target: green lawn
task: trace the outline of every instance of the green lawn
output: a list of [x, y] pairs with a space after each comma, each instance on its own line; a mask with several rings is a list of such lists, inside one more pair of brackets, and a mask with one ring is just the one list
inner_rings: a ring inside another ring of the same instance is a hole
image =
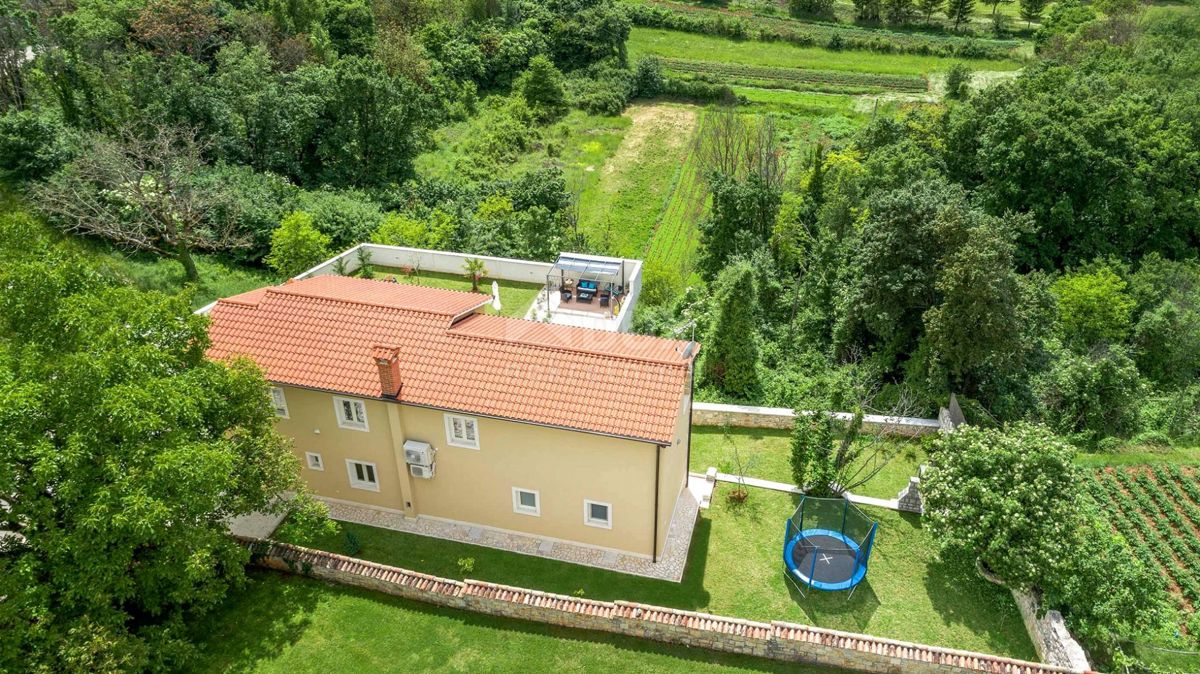
[[[817, 47], [802, 47], [783, 42], [740, 41], [720, 37], [649, 28], [633, 27], [627, 45], [631, 61], [642, 55], [652, 54], [664, 57], [779, 67], [904, 75], [926, 75], [947, 70], [955, 60], [942, 57], [911, 54], [886, 54], [846, 50], [834, 51]], [[975, 70], [1015, 70], [1021, 67], [1015, 60], [973, 60], [972, 65]]]
[[249, 586], [233, 595], [212, 615], [192, 625], [200, 645], [198, 659], [189, 670], [195, 672], [272, 672], [336, 674], [379, 672], [611, 672], [616, 671], [670, 673], [794, 672], [798, 674], [844, 674], [834, 669], [810, 667], [713, 652], [601, 633], [563, 628], [436, 607], [368, 591], [329, 584], [315, 580], [266, 572], [252, 572]]
[[[881, 523], [868, 578], [850, 600], [845, 594], [811, 593], [806, 599], [793, 592], [782, 574], [781, 548], [784, 523], [796, 506], [792, 495], [754, 488], [747, 503], [733, 506], [723, 497], [727, 486], [721, 485], [710, 508], [701, 513], [695, 529], [687, 567], [682, 583], [654, 580], [487, 548], [352, 524], [341, 525], [361, 542], [359, 557], [446, 577], [463, 578], [457, 560], [469, 557], [475, 560], [471, 578], [605, 600], [623, 599], [764, 621], [782, 620], [1027, 659], [1036, 657], [1009, 593], [983, 580], [970, 568], [960, 568], [935, 560], [934, 545], [918, 517], [880, 509], [867, 509]], [[333, 535], [309, 545], [343, 553], [344, 536]]]
[[[735, 448], [742, 458], [747, 476], [791, 484], [789, 430], [730, 428], [727, 433], [720, 427], [694, 426], [692, 432], [691, 472], [703, 473], [711, 465], [726, 473], [736, 473], [734, 457]], [[907, 485], [910, 477], [916, 475], [920, 465], [927, 459], [919, 440], [890, 439], [885, 441], [887, 455], [891, 457], [882, 469], [869, 482], [853, 490], [855, 494], [888, 499], [896, 498], [899, 491]]]
[[[523, 318], [531, 307], [537, 295], [544, 286], [540, 284], [503, 280], [496, 280], [500, 290], [501, 309], [498, 313], [505, 316]], [[375, 267], [374, 278], [395, 277], [399, 282], [458, 291], [471, 291], [471, 283], [464, 275], [436, 272], [422, 271], [419, 276], [404, 274], [401, 270], [384, 267]], [[479, 292], [490, 294], [492, 279], [485, 278], [480, 284]], [[485, 309], [486, 313], [493, 314], [497, 313], [489, 304]]]

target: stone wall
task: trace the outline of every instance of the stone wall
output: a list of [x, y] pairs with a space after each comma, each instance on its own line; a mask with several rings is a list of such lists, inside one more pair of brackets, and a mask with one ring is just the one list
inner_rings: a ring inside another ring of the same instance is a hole
[[815, 663], [876, 674], [952, 674], [985, 672], [991, 674], [1054, 674], [1083, 671], [986, 655], [781, 622], [764, 623], [621, 601], [609, 602], [578, 598], [472, 580], [455, 581], [326, 552], [274, 542], [240, 538], [252, 552], [252, 561], [260, 566], [367, 589], [422, 602], [505, 617], [576, 628], [603, 631], [652, 640], [786, 661]]
[[1086, 652], [1070, 633], [1060, 612], [1052, 610], [1041, 615], [1039, 598], [1031, 593], [1013, 590], [1012, 593], [1040, 659], [1044, 662], [1068, 668], [1085, 669], [1090, 667]]
[[[788, 429], [792, 427], [795, 414], [791, 409], [695, 402], [692, 411], [692, 423], [696, 425]], [[870, 433], [890, 435], [917, 436], [939, 432], [940, 425], [937, 419], [875, 415], [863, 415], [863, 430]], [[831, 412], [831, 416], [847, 425], [853, 418], [853, 414], [842, 412]]]

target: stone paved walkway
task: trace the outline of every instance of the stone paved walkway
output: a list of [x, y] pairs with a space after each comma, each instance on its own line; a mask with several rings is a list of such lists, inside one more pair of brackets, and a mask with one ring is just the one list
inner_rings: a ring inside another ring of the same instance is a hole
[[676, 582], [681, 582], [700, 504], [699, 496], [705, 488], [698, 485], [693, 489], [693, 481], [705, 482], [703, 476], [689, 476], [689, 488], [681, 490], [675, 505], [672, 522], [660, 560], [652, 563], [648, 558], [520, 533], [502, 531], [426, 517], [406, 518], [402, 514], [337, 502], [326, 502], [333, 519], [487, 547], [605, 569], [623, 573]]
[[284, 518], [284, 514], [275, 515], [260, 513], [253, 513], [248, 515], [231, 519], [228, 526], [231, 533], [235, 535], [262, 539], [269, 538]]
[[[796, 494], [804, 493], [795, 485], [750, 477], [740, 478], [734, 475], [722, 473], [717, 473], [716, 477], [718, 481], [734, 483], [742, 482], [748, 486], [768, 489]], [[846, 492], [845, 497], [852, 502], [858, 504], [885, 508], [900, 511], [898, 499], [883, 499], [857, 495]]]

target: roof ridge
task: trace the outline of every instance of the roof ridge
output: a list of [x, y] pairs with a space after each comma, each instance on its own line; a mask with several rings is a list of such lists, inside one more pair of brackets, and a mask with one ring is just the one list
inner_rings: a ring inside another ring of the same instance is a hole
[[[623, 360], [676, 367], [683, 367], [689, 363], [691, 359], [681, 356], [679, 360], [671, 360], [626, 354], [620, 354], [586, 348], [547, 344], [518, 339], [508, 339], [494, 336], [482, 335], [460, 332], [455, 332], [452, 325], [446, 332], [458, 337], [482, 341], [521, 345], [556, 352], [583, 354]], [[614, 334], [607, 331], [596, 330], [608, 334]]]
[[[435, 316], [443, 316], [452, 317], [465, 313], [461, 310], [457, 311], [445, 311], [413, 306], [397, 306], [392, 304], [340, 297], [328, 297], [287, 290], [287, 284], [272, 286], [267, 288], [263, 296], [274, 294], [283, 295], [310, 300], [321, 300], [334, 303], [349, 304], [401, 311], [407, 311]], [[420, 286], [408, 286], [413, 287], [427, 288], [435, 291], [468, 295], [478, 295], [486, 298], [487, 296], [481, 293], [477, 293]], [[479, 304], [467, 311], [472, 311], [485, 304], [490, 300], [482, 299]], [[391, 283], [383, 281], [377, 281], [381, 283]], [[360, 279], [374, 281], [374, 279]]]

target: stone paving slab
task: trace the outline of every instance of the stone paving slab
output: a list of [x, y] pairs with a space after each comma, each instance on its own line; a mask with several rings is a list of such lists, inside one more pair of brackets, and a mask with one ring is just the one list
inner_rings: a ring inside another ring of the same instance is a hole
[[228, 523], [230, 533], [241, 536], [268, 539], [285, 517], [283, 513], [276, 515], [261, 513], [254, 513], [234, 518]]
[[704, 481], [703, 477], [689, 476], [689, 487], [681, 491], [676, 501], [671, 524], [663, 551], [658, 562], [651, 562], [650, 558], [527, 534], [490, 529], [428, 517], [407, 518], [400, 513], [326, 500], [332, 519], [499, 549], [640, 576], [675, 582], [681, 582], [699, 508], [699, 502], [691, 487], [694, 480]]
[[[743, 483], [747, 486], [755, 487], [796, 494], [804, 494], [796, 485], [749, 477], [740, 478], [734, 475], [723, 473], [716, 473], [717, 481], [733, 483]], [[847, 491], [844, 496], [853, 503], [900, 511], [898, 499], [885, 499], [856, 495]]]

